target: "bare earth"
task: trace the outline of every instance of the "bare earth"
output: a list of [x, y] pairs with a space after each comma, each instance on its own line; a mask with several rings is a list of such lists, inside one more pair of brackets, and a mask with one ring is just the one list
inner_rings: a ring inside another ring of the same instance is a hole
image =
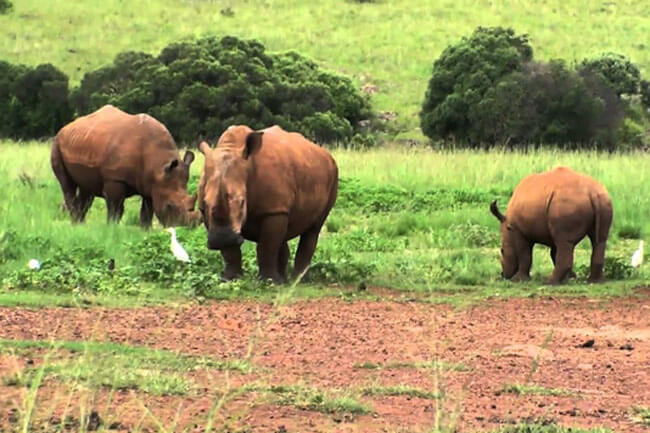
[[[630, 420], [632, 406], [650, 406], [650, 291], [645, 290], [635, 297], [600, 300], [561, 298], [493, 300], [461, 310], [445, 305], [384, 301], [347, 302], [335, 299], [303, 301], [277, 307], [257, 302], [222, 302], [203, 306], [161, 307], [128, 310], [102, 309], [44, 309], [0, 308], [0, 337], [15, 339], [66, 340], [90, 339], [140, 345], [226, 359], [245, 358], [249, 350], [255, 370], [249, 374], [202, 369], [188, 374], [199, 386], [189, 396], [155, 397], [131, 390], [118, 391], [112, 398], [106, 389], [91, 395], [93, 408], [117, 429], [159, 430], [156, 419], [169, 431], [203, 430], [216, 393], [245, 384], [288, 385], [294, 384], [339, 392], [346, 390], [354, 392], [369, 386], [408, 385], [430, 391], [445, 391], [446, 398], [438, 401], [404, 396], [363, 396], [358, 398], [374, 410], [370, 415], [325, 414], [272, 404], [255, 393], [246, 393], [227, 401], [216, 410], [214, 427], [257, 432], [419, 432], [433, 429], [438, 405], [443, 425], [456, 413], [460, 432], [488, 431], [513, 422], [543, 420], [581, 427], [605, 426], [619, 432], [643, 432], [649, 429]], [[39, 391], [38, 417], [61, 416], [71, 392], [61, 393], [61, 384], [50, 379]], [[410, 368], [362, 369], [354, 364], [437, 360], [466, 365], [467, 371], [444, 371]], [[28, 389], [0, 384], [0, 430], [10, 422]], [[507, 383], [531, 384], [573, 391], [571, 396], [517, 395], [500, 392]], [[27, 359], [0, 353], [0, 375], [5, 376], [25, 366]], [[591, 348], [578, 347], [590, 339], [596, 340]], [[75, 391], [72, 401], [82, 400], [81, 391]]]

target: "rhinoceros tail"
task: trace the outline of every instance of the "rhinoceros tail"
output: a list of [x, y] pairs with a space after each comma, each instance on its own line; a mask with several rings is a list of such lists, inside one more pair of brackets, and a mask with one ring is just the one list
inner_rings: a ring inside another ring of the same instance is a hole
[[56, 177], [59, 182], [64, 195], [75, 194], [77, 186], [69, 174], [65, 166], [59, 143], [60, 137], [58, 134], [53, 140], [51, 152], [51, 167]]

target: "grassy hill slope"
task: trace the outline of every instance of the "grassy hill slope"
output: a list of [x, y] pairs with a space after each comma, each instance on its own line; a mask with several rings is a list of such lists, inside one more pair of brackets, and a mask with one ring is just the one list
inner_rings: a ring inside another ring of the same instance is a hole
[[379, 89], [373, 101], [376, 109], [398, 112], [400, 121], [411, 127], [418, 124], [417, 115], [430, 73], [432, 62], [447, 45], [470, 33], [477, 26], [511, 26], [518, 32], [529, 34], [538, 59], [559, 58], [572, 62], [607, 51], [624, 53], [640, 66], [647, 76], [650, 72], [650, 55], [648, 33], [650, 26], [650, 2], [633, 0], [604, 1], [520, 0], [405, 0], [401, 1], [379, 0], [375, 3], [360, 3], [350, 0], [325, 0], [314, 2], [307, 0], [137, 0], [133, 1], [111, 0], [14, 0], [14, 10], [8, 15], [0, 16], [0, 59], [30, 64], [52, 62], [69, 74], [73, 83], [78, 82], [85, 72], [111, 61], [120, 51], [133, 50], [155, 53], [172, 41], [200, 36], [229, 34], [261, 40], [271, 51], [295, 50], [316, 60], [325, 67], [353, 76], [359, 84], [372, 83]]

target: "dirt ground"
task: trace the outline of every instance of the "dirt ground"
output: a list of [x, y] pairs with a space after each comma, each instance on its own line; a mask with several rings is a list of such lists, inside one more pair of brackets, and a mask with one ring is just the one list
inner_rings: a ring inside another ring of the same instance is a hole
[[[199, 386], [189, 396], [155, 397], [129, 389], [111, 396], [104, 390], [91, 394], [92, 407], [118, 430], [159, 430], [158, 421], [169, 431], [202, 430], [213, 403], [213, 392], [254, 382], [275, 385], [298, 385], [326, 390], [359, 390], [368, 386], [405, 385], [445, 393], [445, 399], [434, 400], [403, 396], [361, 396], [374, 412], [367, 415], [325, 414], [270, 403], [255, 393], [246, 393], [227, 401], [215, 411], [215, 428], [226, 431], [285, 432], [416, 432], [431, 430], [435, 423], [448, 424], [456, 417], [459, 432], [489, 431], [505, 424], [535, 420], [582, 427], [605, 426], [619, 432], [641, 432], [649, 429], [631, 421], [632, 406], [650, 406], [650, 289], [634, 297], [605, 300], [562, 298], [491, 300], [476, 306], [460, 309], [449, 306], [387, 300], [346, 302], [335, 298], [303, 301], [277, 307], [252, 301], [214, 303], [202, 306], [160, 307], [124, 310], [108, 309], [44, 309], [0, 308], [0, 337], [13, 339], [98, 340], [141, 345], [227, 359], [250, 357], [256, 368], [251, 374], [199, 370], [188, 374]], [[354, 364], [437, 360], [466, 365], [465, 371], [406, 368], [363, 369]], [[0, 384], [0, 420], [6, 426], [21, 405], [28, 389]], [[37, 407], [61, 417], [60, 384], [50, 380], [39, 390]], [[531, 384], [573, 391], [570, 396], [520, 395], [501, 392], [505, 384]], [[0, 375], [7, 375], [29, 361], [6, 354], [0, 356]], [[72, 402], [86, 397], [76, 390]], [[580, 347], [589, 340], [594, 340], [592, 347]]]

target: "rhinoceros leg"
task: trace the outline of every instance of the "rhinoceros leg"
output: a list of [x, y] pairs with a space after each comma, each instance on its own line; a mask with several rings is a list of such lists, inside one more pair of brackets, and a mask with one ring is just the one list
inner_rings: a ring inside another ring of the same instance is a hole
[[259, 270], [259, 276], [262, 278], [270, 278], [276, 284], [282, 284], [284, 280], [278, 268], [281, 253], [286, 243], [286, 238], [288, 223], [288, 219], [287, 215], [273, 215], [267, 216], [261, 221], [260, 234], [257, 244], [257, 258]]
[[518, 256], [518, 269], [516, 273], [511, 280], [515, 281], [528, 281], [530, 278], [530, 271], [532, 264], [532, 252], [534, 244], [527, 242], [522, 242], [523, 244], [517, 252]]
[[548, 284], [560, 284], [567, 278], [572, 271], [575, 245], [566, 241], [555, 242], [557, 251], [554, 271], [548, 281]]
[[594, 245], [594, 240], [592, 237], [592, 250], [590, 271], [590, 275], [588, 279], [589, 282], [594, 283], [603, 281], [603, 271], [605, 259], [606, 241], [602, 241]]
[[150, 228], [152, 224], [153, 216], [153, 208], [152, 199], [147, 197], [142, 197], [142, 200], [140, 212], [140, 223], [141, 227], [146, 228]]
[[94, 195], [80, 188], [77, 194], [72, 201], [71, 208], [71, 213], [74, 221], [79, 222], [83, 222], [88, 211], [94, 200]]
[[317, 245], [321, 227], [316, 225], [301, 235], [294, 262], [293, 278], [295, 278], [301, 275], [309, 266]]
[[[556, 264], [556, 260], [557, 248], [554, 246], [552, 246], [550, 252], [551, 258], [554, 265]], [[570, 270], [568, 277], [569, 278], [574, 278], [576, 277], [576, 273], [572, 270]]]
[[287, 266], [289, 261], [290, 253], [289, 247], [287, 242], [284, 242], [281, 247], [278, 256], [278, 272], [280, 276], [284, 280], [286, 280], [286, 276]]
[[227, 248], [220, 251], [225, 263], [225, 269], [222, 275], [222, 280], [229, 281], [235, 279], [241, 276], [242, 272], [242, 256], [241, 251], [239, 246]]
[[111, 181], [104, 183], [103, 193], [106, 200], [107, 210], [107, 222], [118, 222], [121, 220], [124, 210], [124, 201], [126, 197], [126, 188], [124, 184], [120, 182]]

